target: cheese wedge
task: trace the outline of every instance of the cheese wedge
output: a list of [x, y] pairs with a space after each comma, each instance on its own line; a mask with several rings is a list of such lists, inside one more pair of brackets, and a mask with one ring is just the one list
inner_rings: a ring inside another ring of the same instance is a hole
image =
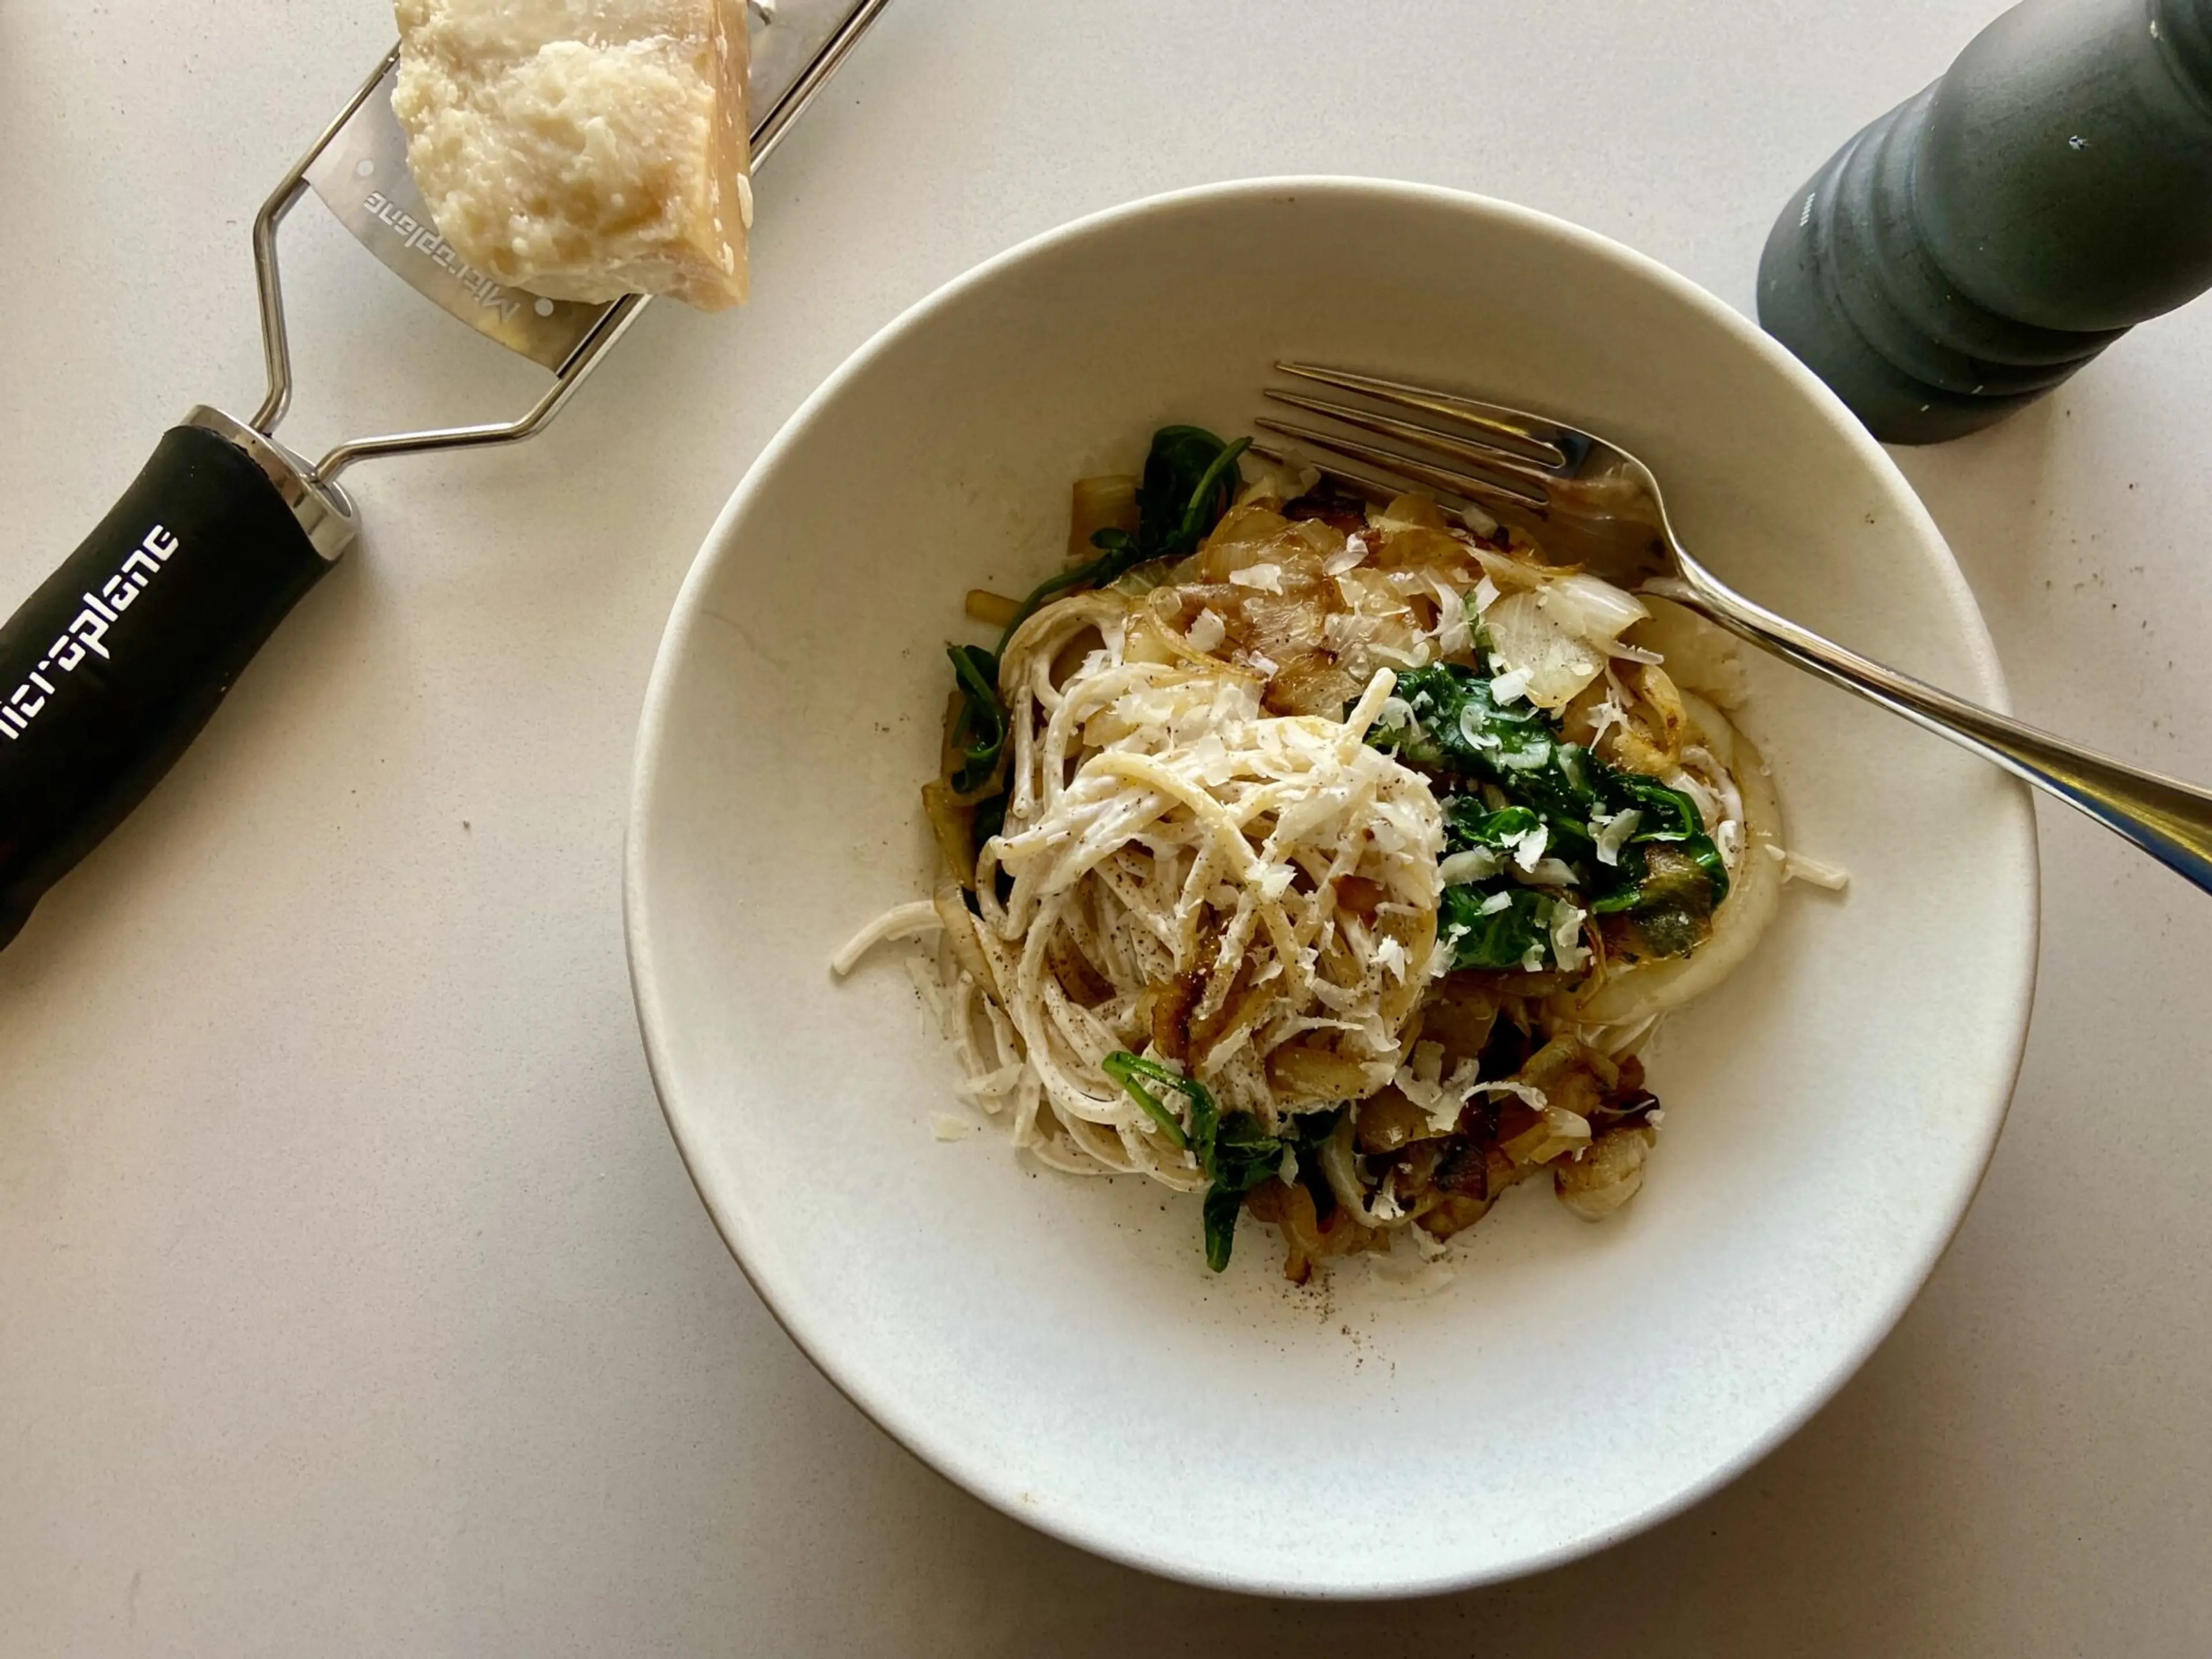
[[555, 299], [601, 302], [629, 292], [669, 295], [709, 311], [742, 301], [746, 294], [745, 234], [752, 219], [746, 110], [747, 41], [743, 0], [396, 0], [402, 54], [392, 106], [408, 137], [408, 164], [441, 234], [468, 259], [503, 283]]

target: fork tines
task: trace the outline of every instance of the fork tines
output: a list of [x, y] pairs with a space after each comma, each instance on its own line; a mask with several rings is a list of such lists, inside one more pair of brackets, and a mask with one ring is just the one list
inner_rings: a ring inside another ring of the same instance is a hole
[[[1261, 416], [1254, 424], [1308, 448], [1345, 458], [1377, 471], [1471, 501], [1541, 514], [1550, 503], [1547, 483], [1571, 477], [1590, 447], [1585, 435], [1520, 411], [1445, 392], [1319, 365], [1280, 362], [1278, 372], [1419, 414], [1442, 423], [1431, 426], [1359, 405], [1270, 386], [1264, 392], [1270, 400], [1444, 459], [1448, 466], [1320, 427]], [[1333, 481], [1370, 496], [1384, 489], [1373, 479], [1317, 460], [1314, 463]]]

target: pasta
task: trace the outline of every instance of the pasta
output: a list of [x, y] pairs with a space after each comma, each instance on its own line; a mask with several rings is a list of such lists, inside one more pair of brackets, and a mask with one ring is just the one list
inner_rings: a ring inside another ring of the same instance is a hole
[[1243, 481], [1241, 450], [1194, 428], [1158, 434], [1143, 478], [1085, 479], [1075, 487], [1073, 565], [1024, 601], [972, 593], [969, 610], [1005, 626], [998, 650], [957, 646], [942, 772], [923, 797], [946, 867], [935, 895], [879, 917], [837, 957], [840, 974], [885, 939], [927, 939], [927, 972], [963, 1073], [955, 1091], [1044, 1164], [1076, 1174], [1138, 1174], [1202, 1195], [1207, 1260], [1225, 1267], [1243, 1212], [1279, 1228], [1293, 1279], [1327, 1257], [1411, 1240], [1432, 1256], [1519, 1181], [1546, 1173], [1570, 1210], [1597, 1220], [1637, 1192], [1663, 1116], [1638, 1056], [1657, 1020], [1739, 966], [1772, 917], [1786, 871], [1778, 808], [1763, 763], [1722, 708], [1743, 696], [1732, 647], [1687, 612], [1546, 561], [1525, 538], [1413, 495], [1373, 507], [1316, 491], [1316, 478], [1270, 467]]

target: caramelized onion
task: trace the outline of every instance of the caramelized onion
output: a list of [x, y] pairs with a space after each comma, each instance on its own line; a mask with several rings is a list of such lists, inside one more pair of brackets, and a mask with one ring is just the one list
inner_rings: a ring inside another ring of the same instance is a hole
[[1077, 480], [1073, 487], [1068, 557], [1070, 564], [1083, 564], [1098, 556], [1092, 538], [1098, 530], [1112, 528], [1133, 536], [1140, 526], [1136, 495], [1139, 481], [1134, 475], [1103, 475]]
[[997, 983], [975, 932], [975, 920], [962, 896], [962, 884], [950, 878], [939, 882], [933, 894], [933, 902], [955, 960], [976, 984], [997, 995]]
[[1639, 1126], [1613, 1128], [1597, 1138], [1582, 1158], [1557, 1162], [1553, 1167], [1555, 1194], [1566, 1207], [1584, 1220], [1596, 1222], [1620, 1209], [1640, 1189], [1644, 1164], [1656, 1142], [1656, 1131]]
[[1012, 623], [1019, 614], [1022, 600], [985, 589], [975, 588], [968, 591], [963, 607], [969, 617], [988, 626], [1003, 629]]
[[1317, 1040], [1297, 1039], [1277, 1047], [1268, 1057], [1266, 1069], [1269, 1083], [1280, 1097], [1304, 1102], [1330, 1103], [1359, 1097], [1372, 1087], [1365, 1066], [1323, 1047]]
[[921, 791], [926, 817], [938, 846], [947, 875], [963, 887], [973, 887], [977, 852], [973, 839], [974, 806], [965, 803], [945, 783], [938, 781], [924, 785]]
[[1664, 776], [1680, 764], [1686, 729], [1685, 705], [1674, 680], [1658, 665], [1636, 664], [1622, 678], [1633, 697], [1623, 721], [1606, 732], [1599, 744], [1600, 756], [1626, 769], [1651, 776]]
[[1359, 1103], [1355, 1110], [1355, 1143], [1359, 1152], [1370, 1155], [1392, 1152], [1435, 1133], [1427, 1115], [1393, 1085]]

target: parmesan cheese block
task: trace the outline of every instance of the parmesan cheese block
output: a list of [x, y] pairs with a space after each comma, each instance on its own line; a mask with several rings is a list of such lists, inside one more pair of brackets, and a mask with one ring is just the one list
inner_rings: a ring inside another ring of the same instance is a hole
[[746, 291], [744, 237], [752, 218], [746, 111], [747, 44], [743, 0], [396, 0], [402, 53], [392, 106], [408, 137], [408, 164], [441, 234], [468, 259], [503, 283], [555, 299], [599, 302], [631, 292], [669, 295], [709, 311], [742, 301]]

